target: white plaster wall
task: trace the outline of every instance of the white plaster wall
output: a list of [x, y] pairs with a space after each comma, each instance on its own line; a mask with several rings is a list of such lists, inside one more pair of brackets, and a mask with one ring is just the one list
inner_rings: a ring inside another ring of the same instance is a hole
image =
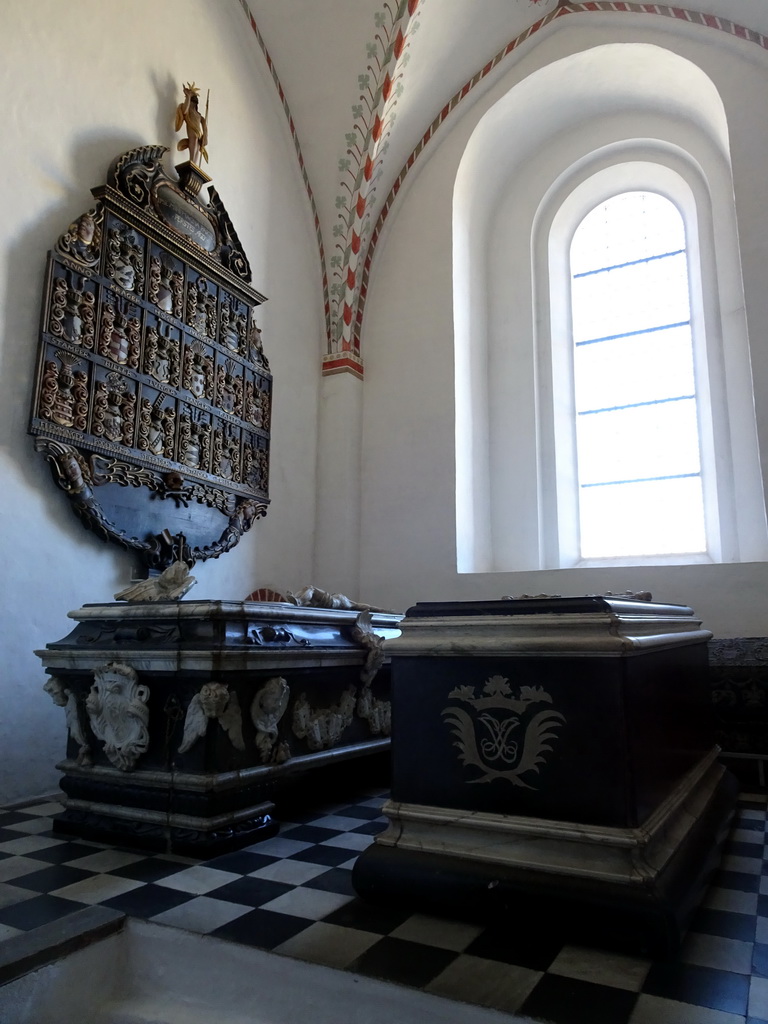
[[[762, 562], [698, 566], [552, 570], [509, 573], [457, 574], [455, 547], [453, 326], [452, 322], [451, 233], [453, 190], [460, 159], [475, 126], [490, 106], [533, 71], [564, 56], [603, 43], [630, 41], [668, 46], [701, 67], [714, 82], [723, 100], [729, 126], [759, 435], [764, 467], [768, 446], [768, 353], [762, 341], [768, 318], [765, 268], [768, 263], [768, 209], [764, 201], [763, 172], [768, 156], [768, 130], [759, 108], [768, 91], [768, 57], [754, 45], [661, 18], [593, 15], [561, 20], [526, 47], [514, 64], [504, 66], [482, 95], [466, 101], [443, 127], [411, 173], [385, 228], [373, 265], [363, 337], [366, 378], [364, 386], [363, 423], [360, 591], [366, 601], [402, 609], [418, 600], [491, 598], [526, 593], [570, 594], [649, 589], [658, 600], [692, 604], [717, 636], [762, 635], [768, 630], [768, 565]], [[528, 240], [521, 247], [522, 258], [530, 260]], [[727, 2], [719, 10], [727, 18]]]
[[32, 651], [66, 634], [72, 624], [65, 614], [84, 603], [107, 600], [130, 580], [132, 557], [88, 534], [74, 517], [26, 433], [46, 252], [69, 223], [91, 205], [90, 187], [103, 183], [111, 158], [135, 146], [159, 143], [176, 147], [172, 122], [182, 81], [193, 80], [211, 92], [209, 170], [252, 264], [253, 285], [269, 298], [259, 320], [275, 380], [270, 512], [231, 553], [195, 568], [197, 598], [242, 598], [258, 585], [297, 587], [309, 578], [313, 559], [315, 432], [322, 304], [314, 230], [284, 114], [246, 18], [236, 0], [133, 0], [127, 4], [88, 0], [66, 5], [54, 0], [4, 0], [0, 10], [0, 85], [3, 97], [3, 213], [0, 223], [0, 463], [0, 559], [4, 582], [0, 599], [0, 707], [0, 804], [54, 790], [58, 778], [53, 764], [64, 755], [64, 718], [41, 688], [45, 677]]

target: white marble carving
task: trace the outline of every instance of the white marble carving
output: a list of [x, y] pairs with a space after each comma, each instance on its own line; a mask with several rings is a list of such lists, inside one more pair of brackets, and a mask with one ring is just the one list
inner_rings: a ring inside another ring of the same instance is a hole
[[375, 633], [372, 627], [372, 616], [370, 611], [362, 611], [358, 616], [351, 631], [353, 639], [368, 651], [366, 658], [360, 674], [361, 681], [365, 684], [369, 684], [378, 672], [384, 661], [384, 637]]
[[388, 612], [385, 609], [353, 601], [345, 595], [337, 593], [333, 594], [313, 585], [309, 585], [295, 593], [288, 591], [286, 595], [288, 603], [303, 607], [317, 607], [329, 609], [356, 610], [374, 612]]
[[117, 662], [109, 662], [94, 670], [94, 683], [85, 703], [93, 733], [104, 743], [104, 751], [111, 762], [122, 771], [131, 770], [140, 756], [148, 750], [149, 742], [148, 724], [150, 711], [147, 706], [150, 691], [148, 686], [139, 684], [137, 672], [128, 665]]
[[151, 602], [175, 600], [179, 600], [197, 583], [196, 578], [189, 574], [189, 568], [184, 561], [176, 561], [156, 577], [152, 577], [135, 583], [114, 595], [116, 601], [139, 602]]
[[273, 677], [267, 681], [254, 697], [250, 711], [252, 720], [256, 730], [255, 741], [262, 763], [281, 763], [288, 759], [290, 754], [287, 744], [278, 742], [278, 725], [287, 707], [290, 694], [289, 686], [283, 677]]
[[64, 686], [59, 678], [52, 675], [46, 682], [43, 687], [56, 705], [64, 708], [66, 721], [69, 733], [79, 747], [76, 761], [78, 765], [90, 765], [90, 748], [81, 719], [75, 695], [69, 689]]
[[230, 691], [227, 685], [211, 681], [201, 687], [200, 691], [192, 697], [186, 713], [182, 741], [178, 753], [184, 753], [190, 749], [197, 740], [205, 736], [209, 721], [215, 718], [227, 734], [233, 746], [239, 750], [245, 750], [245, 745], [242, 730], [242, 715], [237, 695], [234, 691]]
[[311, 751], [318, 751], [332, 747], [338, 744], [345, 729], [351, 724], [356, 704], [355, 687], [349, 687], [341, 696], [338, 704], [324, 710], [311, 708], [305, 694], [301, 695], [294, 705], [293, 718], [293, 731], [297, 738], [306, 740]]
[[442, 713], [455, 738], [454, 745], [459, 749], [461, 764], [479, 769], [482, 774], [467, 782], [485, 782], [495, 779], [504, 779], [516, 786], [531, 789], [537, 788], [523, 780], [521, 776], [539, 771], [539, 767], [546, 762], [546, 753], [552, 750], [551, 742], [558, 736], [556, 730], [566, 721], [563, 715], [551, 709], [540, 710], [535, 715], [532, 709], [538, 704], [552, 704], [552, 698], [542, 687], [521, 686], [515, 696], [506, 678], [496, 675], [487, 680], [480, 693], [476, 694], [474, 687], [466, 685], [455, 688], [448, 696], [469, 705], [469, 710], [453, 705], [444, 709]]
[[391, 732], [391, 702], [377, 699], [372, 694], [370, 684], [366, 684], [361, 690], [357, 703], [357, 713], [359, 717], [367, 720], [371, 734], [389, 736]]

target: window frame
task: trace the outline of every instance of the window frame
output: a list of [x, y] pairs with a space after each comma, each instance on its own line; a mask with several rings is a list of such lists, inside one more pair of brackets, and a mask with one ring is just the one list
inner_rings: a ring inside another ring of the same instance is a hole
[[[581, 524], [583, 508], [578, 466], [578, 418], [575, 407], [571, 424], [556, 424], [556, 434], [572, 429], [574, 436], [573, 449], [577, 456], [575, 505], [578, 524], [575, 538], [578, 552], [568, 552], [574, 564], [581, 566], [609, 564], [636, 563], [638, 559], [647, 559], [657, 563], [659, 559], [671, 559], [675, 561], [718, 561], [721, 549], [714, 452], [714, 435], [710, 393], [702, 391], [702, 381], [708, 381], [706, 344], [703, 311], [695, 307], [692, 296], [701, 293], [700, 280], [692, 282], [692, 275], [700, 276], [700, 266], [691, 266], [689, 239], [691, 232], [678, 202], [656, 188], [611, 189], [574, 225], [570, 235], [571, 243], [568, 248], [569, 276], [568, 294], [569, 312], [572, 318], [573, 302], [573, 243], [586, 218], [606, 204], [623, 196], [649, 194], [664, 200], [676, 214], [685, 237], [684, 246], [687, 291], [686, 302], [688, 306], [694, 378], [694, 397], [696, 413], [696, 430], [699, 452], [699, 477], [702, 496], [702, 509], [705, 530], [704, 549], [697, 551], [675, 550], [649, 553], [646, 557], [630, 551], [610, 556], [586, 556], [582, 554]], [[570, 343], [571, 372], [570, 387], [574, 391], [576, 383], [576, 354], [572, 331]]]
[[[544, 495], [554, 496], [554, 502], [543, 497], [543, 559], [552, 568], [638, 565], [691, 564], [738, 560], [738, 542], [735, 529], [734, 485], [730, 459], [717, 456], [731, 446], [722, 361], [722, 347], [711, 301], [707, 309], [705, 279], [715, 276], [715, 266], [705, 267], [702, 254], [708, 250], [714, 257], [714, 245], [701, 246], [701, 234], [714, 238], [710, 201], [692, 166], [671, 167], [667, 161], [618, 159], [598, 169], [593, 166], [574, 179], [561, 181], [561, 198], [552, 216], [547, 242], [549, 290], [549, 343], [538, 347], [540, 381], [550, 383], [542, 389], [541, 416], [551, 424], [551, 446], [543, 443], [539, 450], [540, 474]], [[610, 197], [629, 191], [652, 191], [671, 201], [681, 213], [686, 233], [691, 319], [707, 546], [707, 552], [583, 559], [580, 554], [578, 482], [577, 478], [570, 285], [570, 246], [576, 229], [588, 212]]]

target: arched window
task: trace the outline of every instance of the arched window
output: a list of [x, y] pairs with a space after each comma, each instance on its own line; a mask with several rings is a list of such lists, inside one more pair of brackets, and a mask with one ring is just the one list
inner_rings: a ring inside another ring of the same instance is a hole
[[693, 63], [659, 46], [621, 43], [595, 47], [558, 60], [510, 88], [482, 117], [467, 144], [454, 189], [453, 249], [456, 445], [456, 562], [459, 573], [570, 571], [568, 576], [546, 586], [590, 587], [593, 567], [654, 566], [654, 578], [667, 580], [665, 565], [765, 560], [768, 537], [725, 107], [713, 82]]
[[611, 558], [704, 554], [708, 551], [694, 353], [692, 334], [685, 228], [681, 213], [669, 199], [652, 192], [632, 191], [613, 196], [590, 211], [575, 230], [570, 248], [573, 373], [579, 528], [580, 560]]

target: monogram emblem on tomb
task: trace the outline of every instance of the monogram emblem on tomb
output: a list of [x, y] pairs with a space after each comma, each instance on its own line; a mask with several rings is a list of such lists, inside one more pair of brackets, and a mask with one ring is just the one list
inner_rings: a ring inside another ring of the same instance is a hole
[[552, 697], [540, 686], [521, 686], [515, 693], [503, 676], [492, 676], [480, 689], [467, 685], [458, 686], [449, 693], [449, 698], [466, 706], [452, 704], [443, 710], [444, 721], [450, 730], [462, 764], [477, 771], [467, 782], [487, 782], [497, 779], [507, 780], [515, 786], [536, 789], [534, 778], [546, 763], [566, 717], [552, 708]]

